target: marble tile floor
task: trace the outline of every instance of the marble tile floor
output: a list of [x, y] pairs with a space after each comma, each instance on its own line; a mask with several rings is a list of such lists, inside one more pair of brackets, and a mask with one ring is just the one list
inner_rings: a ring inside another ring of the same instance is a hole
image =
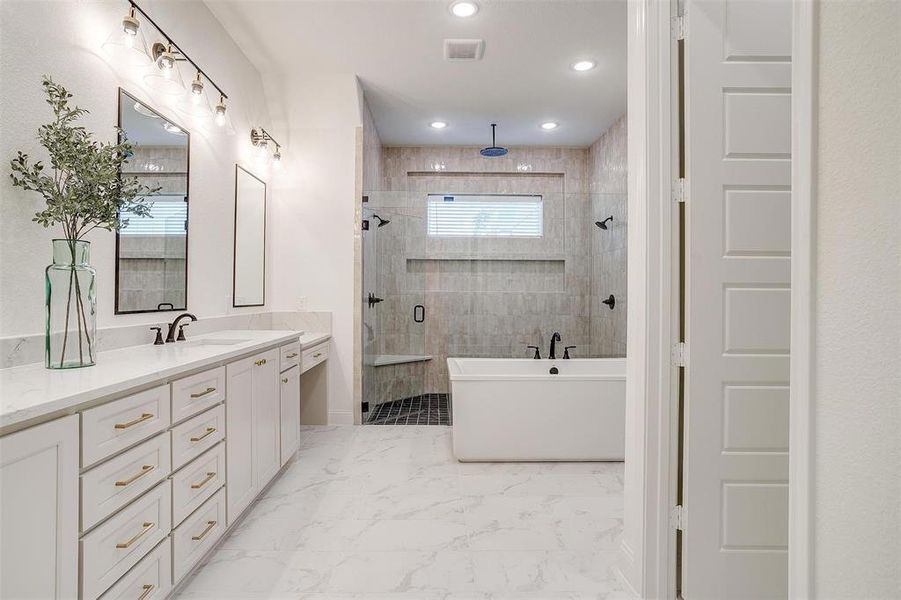
[[623, 499], [623, 463], [458, 463], [452, 456], [450, 427], [429, 426], [359, 427], [355, 426], [304, 427], [302, 448], [292, 462], [176, 597], [186, 600], [241, 599], [354, 600], [619, 600], [627, 598], [612, 570], [622, 529]]

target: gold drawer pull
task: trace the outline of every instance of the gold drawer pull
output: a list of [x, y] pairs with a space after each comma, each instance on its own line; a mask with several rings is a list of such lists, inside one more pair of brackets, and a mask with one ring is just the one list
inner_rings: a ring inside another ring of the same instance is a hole
[[322, 356], [322, 355], [321, 351], [320, 353], [315, 353], [313, 356], [313, 358], [318, 358]]
[[267, 363], [267, 360], [265, 359], [262, 359], [255, 361], [255, 365], [257, 366], [261, 366]]
[[218, 521], [212, 520], [207, 522], [207, 527], [198, 535], [192, 536], [192, 540], [197, 541], [201, 540], [210, 532], [212, 528], [216, 526], [217, 522]]
[[143, 592], [138, 598], [137, 600], [145, 600], [152, 592], [155, 588], [154, 584], [146, 584], [142, 586]]
[[190, 440], [192, 442], [197, 442], [202, 440], [216, 431], [217, 429], [213, 427], [207, 427], [204, 433], [197, 437], [191, 437]]
[[216, 476], [216, 472], [208, 472], [206, 477], [201, 481], [190, 486], [193, 489], [197, 489], [201, 488], [214, 478]]
[[139, 472], [126, 479], [117, 481], [115, 482], [115, 486], [122, 487], [126, 486], [132, 483], [139, 478], [154, 470], [155, 465], [143, 465]]
[[154, 415], [150, 413], [143, 413], [141, 416], [128, 422], [124, 423], [119, 423], [115, 424], [114, 429], [126, 429], [154, 417]]
[[216, 387], [208, 387], [207, 389], [202, 392], [192, 394], [189, 396], [193, 399], [200, 398], [209, 394], [216, 391]]
[[298, 356], [298, 353], [294, 353], [289, 354], [285, 357], [289, 359], [294, 358]]
[[141, 531], [134, 536], [126, 542], [122, 543], [117, 543], [116, 546], [117, 549], [124, 549], [128, 548], [135, 542], [152, 529], [156, 524], [152, 522], [145, 522]]

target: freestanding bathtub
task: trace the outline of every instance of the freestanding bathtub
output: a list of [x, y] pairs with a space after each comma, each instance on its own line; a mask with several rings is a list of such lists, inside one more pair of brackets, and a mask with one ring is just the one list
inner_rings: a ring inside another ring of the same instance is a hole
[[625, 359], [583, 359], [561, 360], [447, 358], [451, 385], [454, 453], [458, 461], [619, 461], [624, 459], [625, 399]]

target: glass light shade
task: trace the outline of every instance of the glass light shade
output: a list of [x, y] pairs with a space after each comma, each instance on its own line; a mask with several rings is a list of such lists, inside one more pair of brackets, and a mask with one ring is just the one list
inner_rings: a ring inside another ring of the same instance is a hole
[[176, 111], [182, 114], [193, 118], [206, 120], [212, 117], [212, 112], [208, 98], [205, 92], [201, 91], [200, 95], [192, 92], [184, 93], [175, 106]]
[[144, 68], [154, 63], [148, 51], [145, 38], [141, 29], [137, 29], [134, 35], [125, 32], [120, 25], [115, 28], [106, 39], [101, 48], [108, 61], [116, 67], [122, 69]]
[[144, 82], [154, 90], [162, 94], [170, 96], [177, 96], [185, 93], [185, 86], [178, 67], [177, 63], [170, 68], [165, 68], [166, 60], [165, 55], [163, 55], [150, 67], [150, 71], [144, 76]]
[[218, 130], [223, 131], [230, 136], [235, 135], [236, 131], [233, 125], [229, 110], [222, 112], [216, 112], [214, 121]]

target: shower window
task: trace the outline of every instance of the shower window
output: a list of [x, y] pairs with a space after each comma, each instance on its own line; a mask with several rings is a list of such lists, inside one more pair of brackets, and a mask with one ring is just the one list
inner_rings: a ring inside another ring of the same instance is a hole
[[427, 213], [427, 232], [429, 236], [444, 237], [511, 237], [540, 238], [543, 234], [543, 199], [541, 195], [459, 194], [430, 194], [428, 198]]

